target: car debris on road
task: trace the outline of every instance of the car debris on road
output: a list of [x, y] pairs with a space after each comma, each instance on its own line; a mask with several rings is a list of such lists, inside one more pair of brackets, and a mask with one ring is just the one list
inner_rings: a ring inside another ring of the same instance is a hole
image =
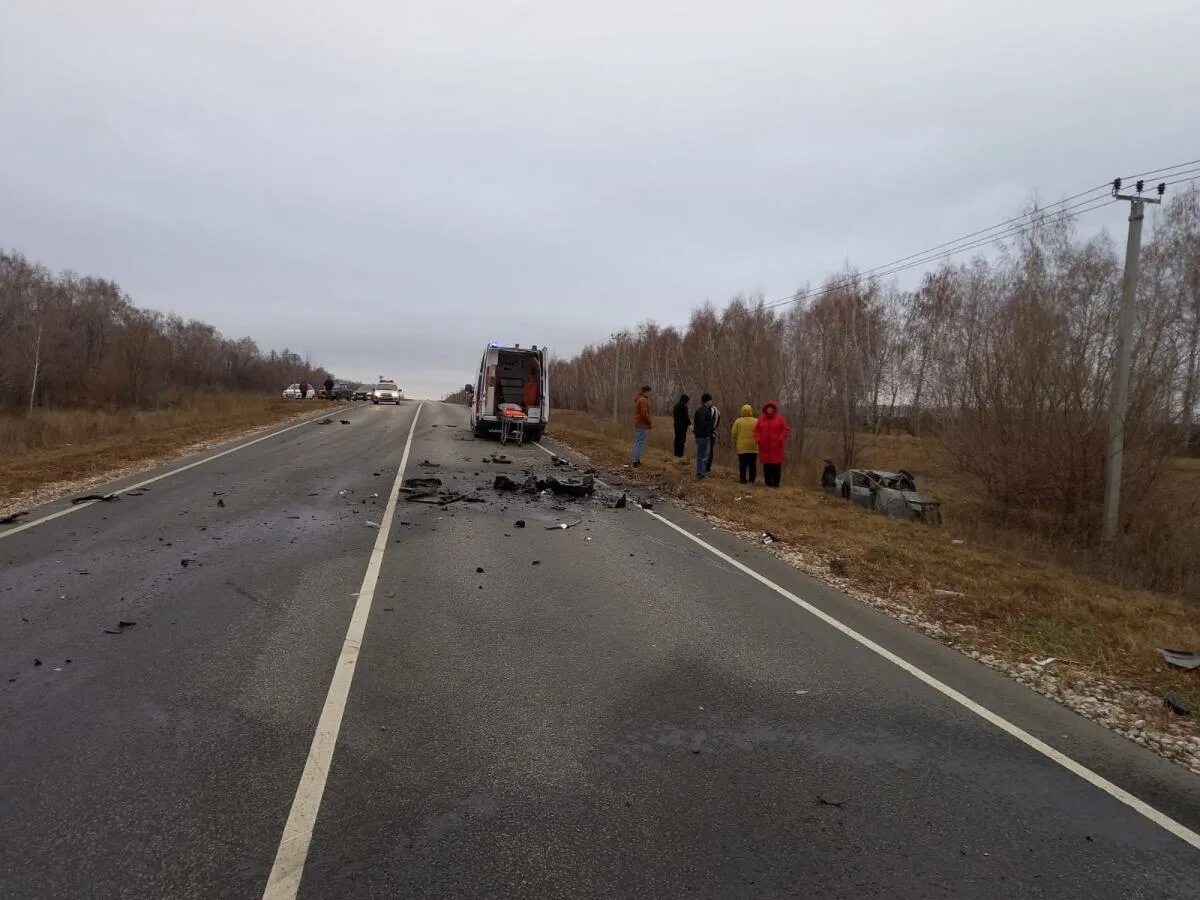
[[1179, 668], [1190, 670], [1200, 668], [1200, 653], [1178, 650], [1160, 648], [1159, 653], [1167, 664]]
[[1164, 695], [1163, 700], [1164, 706], [1177, 715], [1182, 716], [1189, 716], [1192, 711], [1177, 694], [1170, 692]]

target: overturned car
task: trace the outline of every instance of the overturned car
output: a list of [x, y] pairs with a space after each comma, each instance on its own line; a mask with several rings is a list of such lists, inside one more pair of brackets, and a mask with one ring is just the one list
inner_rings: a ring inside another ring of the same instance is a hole
[[844, 499], [851, 500], [865, 507], [893, 517], [919, 521], [936, 526], [941, 524], [940, 502], [933, 496], [917, 490], [915, 478], [906, 471], [895, 472], [867, 469], [850, 469], [838, 475], [835, 484], [835, 492]]

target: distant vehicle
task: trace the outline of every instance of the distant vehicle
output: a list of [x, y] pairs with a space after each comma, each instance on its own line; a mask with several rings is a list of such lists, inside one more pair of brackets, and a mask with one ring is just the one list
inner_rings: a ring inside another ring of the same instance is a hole
[[371, 399], [373, 388], [374, 386], [362, 384], [355, 388], [351, 399], [355, 401], [366, 401]]
[[300, 387], [298, 383], [294, 383], [285, 388], [282, 394], [283, 399], [316, 399], [317, 392], [311, 385], [308, 390], [308, 394], [306, 398], [301, 397]]
[[933, 525], [941, 525], [940, 501], [928, 494], [919, 492], [916, 488], [915, 478], [909, 473], [862, 469], [851, 469], [837, 475], [835, 492], [843, 498], [892, 517], [921, 521]]
[[539, 441], [549, 420], [549, 379], [545, 348], [510, 346], [490, 343], [484, 351], [471, 398], [470, 422], [475, 436], [483, 437], [491, 433], [502, 433], [502, 409], [516, 407], [524, 412], [524, 440]]
[[399, 405], [401, 399], [401, 392], [399, 388], [395, 383], [386, 382], [382, 382], [374, 386], [371, 395], [372, 402], [376, 405], [380, 403], [394, 403]]
[[334, 386], [327, 398], [324, 388], [321, 389], [320, 394], [327, 399], [340, 400], [351, 400], [355, 391], [354, 386], [341, 382], [335, 382]]

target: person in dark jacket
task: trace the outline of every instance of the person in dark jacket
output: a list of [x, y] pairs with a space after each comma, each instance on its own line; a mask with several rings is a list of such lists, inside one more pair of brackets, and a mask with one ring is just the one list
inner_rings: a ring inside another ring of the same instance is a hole
[[324, 381], [325, 397], [328, 400], [334, 399], [333, 394], [333, 390], [335, 383], [332, 378], [328, 378]]
[[707, 475], [711, 470], [714, 457], [718, 431], [721, 419], [721, 413], [718, 407], [713, 402], [710, 406], [712, 421], [713, 432], [711, 441], [709, 445], [705, 471]]
[[686, 436], [691, 423], [691, 415], [688, 407], [689, 399], [688, 394], [682, 394], [673, 408], [674, 436], [674, 457], [683, 458], [685, 450]]
[[825, 465], [821, 477], [821, 488], [828, 493], [833, 493], [836, 488], [837, 471], [836, 467], [831, 459], [825, 458]]
[[696, 466], [697, 480], [702, 480], [708, 473], [711, 463], [712, 445], [717, 422], [713, 407], [711, 394], [705, 392], [701, 397], [701, 403], [694, 414], [693, 429], [697, 449]]

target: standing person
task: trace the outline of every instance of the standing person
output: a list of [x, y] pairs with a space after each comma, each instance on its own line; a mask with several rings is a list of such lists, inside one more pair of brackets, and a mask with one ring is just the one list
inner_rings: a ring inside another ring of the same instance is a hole
[[306, 380], [302, 380], [299, 385], [300, 397], [302, 400], [307, 399], [308, 391], [310, 387]]
[[686, 436], [691, 422], [691, 417], [688, 407], [689, 398], [687, 394], [682, 394], [673, 408], [674, 438], [674, 457], [683, 458], [685, 449]]
[[825, 465], [821, 477], [821, 487], [827, 493], [833, 493], [836, 488], [837, 471], [836, 467], [831, 459], [827, 458], [824, 461]]
[[777, 404], [773, 401], [765, 404], [754, 430], [754, 434], [763, 466], [764, 482], [768, 487], [779, 487], [781, 480], [781, 472], [784, 455], [785, 443], [790, 432], [790, 428], [785, 418], [778, 410]]
[[334, 399], [333, 394], [334, 383], [333, 378], [329, 377], [324, 381], [325, 397], [328, 401]]
[[709, 446], [705, 472], [707, 474], [711, 471], [721, 416], [720, 409], [710, 402], [710, 407], [712, 418], [712, 437]]
[[712, 398], [710, 393], [704, 393], [701, 397], [701, 403], [694, 414], [693, 431], [696, 443], [696, 466], [697, 480], [702, 480], [708, 473], [711, 463], [712, 446], [716, 423], [713, 413]]
[[643, 385], [634, 402], [634, 421], [635, 435], [632, 456], [632, 464], [635, 468], [641, 465], [641, 458], [652, 424], [651, 412], [649, 396], [652, 388], [648, 385]]
[[747, 403], [741, 407], [740, 416], [733, 423], [731, 431], [731, 439], [738, 458], [740, 484], [755, 483], [757, 472], [758, 446], [754, 436], [757, 420], [754, 416], [752, 406]]

